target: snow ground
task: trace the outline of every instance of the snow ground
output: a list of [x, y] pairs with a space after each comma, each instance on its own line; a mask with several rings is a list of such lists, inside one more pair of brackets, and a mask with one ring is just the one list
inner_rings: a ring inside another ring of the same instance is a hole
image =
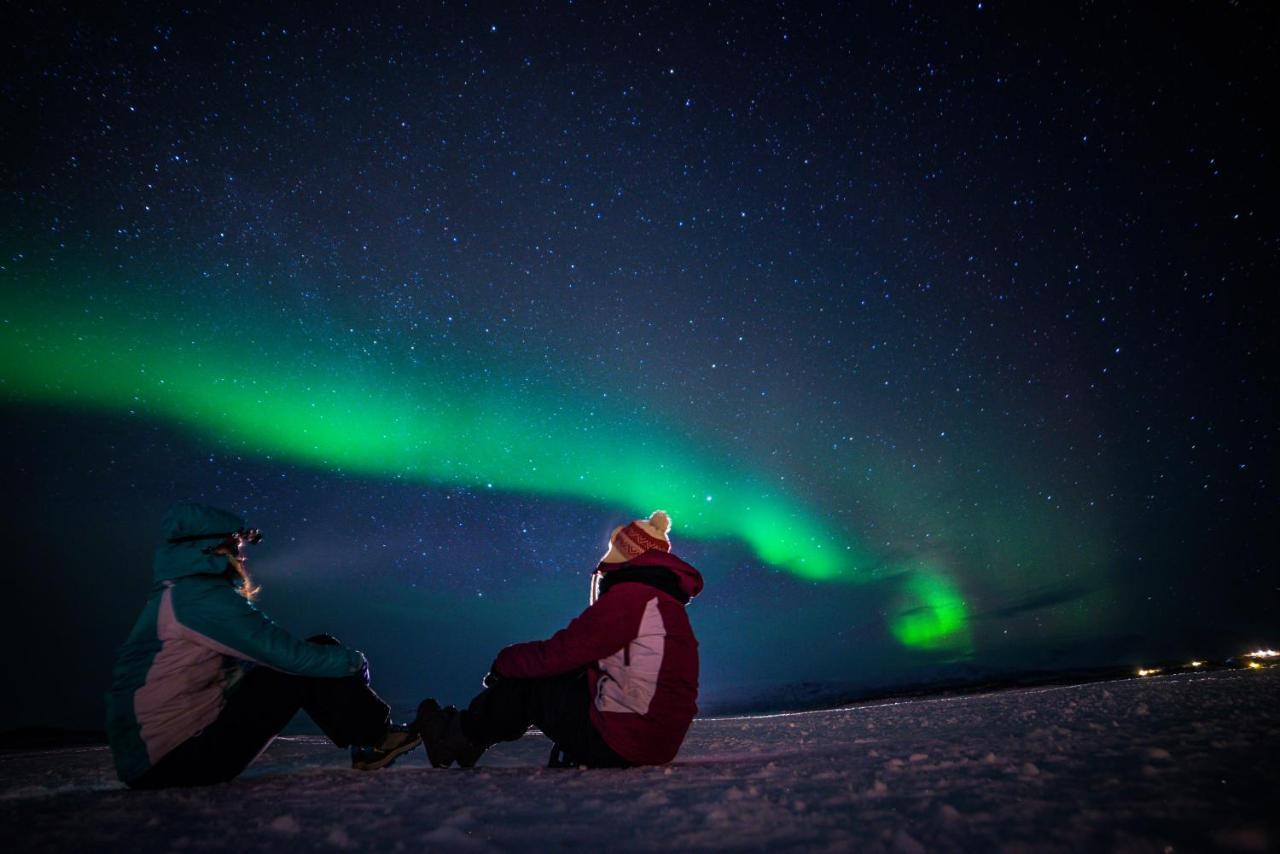
[[116, 783], [105, 747], [0, 754], [0, 836], [7, 850], [379, 850], [499, 851], [580, 848], [619, 850], [1018, 851], [1263, 851], [1280, 849], [1280, 822], [1271, 804], [1280, 787], [1280, 670], [1223, 671], [891, 703], [784, 715], [698, 720], [675, 764], [616, 772], [542, 769], [550, 744], [539, 734], [496, 747], [472, 770], [429, 768], [420, 749], [383, 772], [359, 773], [348, 769], [346, 755], [315, 736], [279, 739], [239, 781], [207, 789], [131, 793]]

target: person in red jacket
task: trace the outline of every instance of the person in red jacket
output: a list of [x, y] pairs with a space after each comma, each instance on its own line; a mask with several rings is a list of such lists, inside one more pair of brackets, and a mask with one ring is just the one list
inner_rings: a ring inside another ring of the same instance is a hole
[[675, 758], [697, 710], [698, 645], [684, 608], [703, 588], [703, 579], [694, 567], [670, 553], [670, 518], [658, 510], [646, 520], [638, 520], [613, 530], [607, 551], [593, 573], [589, 608], [547, 640], [514, 644], [500, 651], [484, 681], [486, 688], [463, 710], [440, 708], [433, 698], [422, 701], [417, 720], [430, 761], [437, 767], [472, 766], [491, 744], [519, 739], [533, 725], [554, 741], [550, 767], [626, 767], [663, 764]]

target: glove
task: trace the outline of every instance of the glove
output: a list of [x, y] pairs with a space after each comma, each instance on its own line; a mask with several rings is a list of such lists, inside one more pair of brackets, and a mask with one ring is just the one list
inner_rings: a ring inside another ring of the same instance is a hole
[[[359, 656], [360, 664], [354, 675], [358, 677], [368, 687], [371, 683], [368, 662], [363, 653], [358, 650], [350, 650]], [[307, 642], [319, 645], [328, 646], [342, 646], [341, 642], [333, 636], [325, 634], [321, 634], [307, 638]]]

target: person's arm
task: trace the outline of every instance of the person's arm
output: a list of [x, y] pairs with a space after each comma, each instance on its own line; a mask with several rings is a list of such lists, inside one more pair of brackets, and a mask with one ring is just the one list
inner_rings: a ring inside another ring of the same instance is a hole
[[514, 644], [503, 649], [494, 661], [492, 672], [503, 678], [536, 678], [565, 674], [613, 654], [635, 638], [646, 602], [654, 595], [653, 591], [640, 585], [619, 585], [598, 600], [565, 627], [546, 640]]
[[257, 662], [271, 668], [296, 675], [326, 677], [343, 677], [360, 673], [365, 662], [362, 653], [344, 646], [315, 644], [300, 640], [281, 628], [228, 585], [179, 581], [170, 588], [168, 614], [162, 598], [160, 619], [163, 630], [174, 631], [191, 640], [235, 658]]

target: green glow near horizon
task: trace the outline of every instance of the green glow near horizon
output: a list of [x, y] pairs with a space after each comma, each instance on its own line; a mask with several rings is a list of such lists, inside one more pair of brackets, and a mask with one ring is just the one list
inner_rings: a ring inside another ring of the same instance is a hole
[[0, 317], [0, 398], [139, 414], [173, 423], [237, 452], [258, 456], [278, 455], [317, 468], [445, 484], [577, 498], [642, 514], [661, 507], [672, 515], [676, 531], [700, 538], [733, 537], [745, 542], [764, 561], [810, 580], [867, 580], [869, 561], [857, 545], [829, 529], [795, 498], [694, 444], [686, 435], [613, 402], [558, 387], [548, 379], [497, 371], [447, 352], [411, 353], [364, 341], [340, 348], [326, 330], [298, 326], [283, 330], [251, 317], [223, 330], [209, 320], [210, 307], [190, 308], [167, 298], [164, 305], [81, 299], [77, 308], [32, 294], [6, 295]]
[[890, 623], [891, 633], [905, 646], [928, 651], [947, 651], [966, 654], [971, 651], [971, 640], [968, 629], [967, 611], [963, 598], [955, 584], [948, 576], [935, 567], [921, 565], [913, 569], [903, 582], [900, 592], [899, 610]]

